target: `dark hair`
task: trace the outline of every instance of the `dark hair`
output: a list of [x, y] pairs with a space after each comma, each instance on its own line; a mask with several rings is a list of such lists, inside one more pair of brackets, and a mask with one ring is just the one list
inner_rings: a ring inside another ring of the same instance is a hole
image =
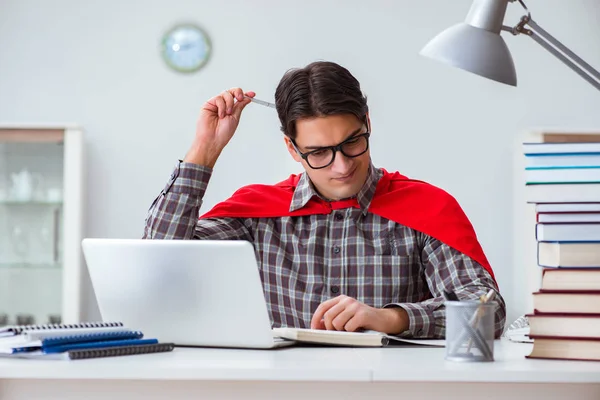
[[276, 107], [281, 124], [281, 129], [284, 134], [293, 139], [296, 137], [296, 121], [300, 119], [340, 114], [353, 114], [360, 120], [366, 122], [366, 116], [368, 109], [366, 97], [362, 94], [358, 80], [345, 68], [333, 62], [318, 61], [310, 64], [303, 68], [292, 69], [286, 72], [280, 81], [275, 93], [275, 99]]

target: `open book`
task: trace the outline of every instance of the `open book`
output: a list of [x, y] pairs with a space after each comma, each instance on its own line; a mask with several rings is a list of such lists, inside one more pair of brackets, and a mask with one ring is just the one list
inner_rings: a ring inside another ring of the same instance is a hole
[[299, 342], [343, 346], [370, 347], [382, 347], [391, 344], [415, 344], [428, 346], [445, 347], [445, 340], [427, 339], [405, 339], [375, 331], [351, 332], [296, 328], [273, 328], [273, 333], [274, 337], [278, 337]]

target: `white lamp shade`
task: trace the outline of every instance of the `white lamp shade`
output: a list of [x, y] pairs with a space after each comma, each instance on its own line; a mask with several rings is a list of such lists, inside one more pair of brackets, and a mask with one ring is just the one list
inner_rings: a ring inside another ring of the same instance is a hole
[[442, 32], [429, 42], [422, 50], [420, 54], [444, 63], [511, 86], [517, 86], [517, 78], [513, 59], [507, 46], [500, 34], [472, 26], [465, 23], [460, 23], [449, 28]]

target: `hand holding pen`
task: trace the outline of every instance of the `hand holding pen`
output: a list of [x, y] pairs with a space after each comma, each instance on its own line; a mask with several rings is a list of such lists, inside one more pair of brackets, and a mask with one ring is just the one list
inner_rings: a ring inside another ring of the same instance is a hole
[[251, 91], [244, 91], [238, 87], [226, 90], [206, 101], [202, 107], [196, 126], [195, 137], [191, 147], [184, 158], [184, 162], [188, 162], [213, 168], [222, 151], [232, 138], [239, 124], [243, 109], [252, 102], [271, 108], [275, 108], [274, 104], [261, 100], [255, 99], [255, 93]]

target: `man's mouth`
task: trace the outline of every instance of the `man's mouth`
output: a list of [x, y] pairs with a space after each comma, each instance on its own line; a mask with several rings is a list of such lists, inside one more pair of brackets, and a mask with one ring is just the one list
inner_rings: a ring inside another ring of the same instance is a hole
[[352, 172], [344, 176], [338, 177], [333, 179], [340, 182], [345, 182], [353, 178], [353, 177], [355, 173], [356, 169], [355, 168]]

